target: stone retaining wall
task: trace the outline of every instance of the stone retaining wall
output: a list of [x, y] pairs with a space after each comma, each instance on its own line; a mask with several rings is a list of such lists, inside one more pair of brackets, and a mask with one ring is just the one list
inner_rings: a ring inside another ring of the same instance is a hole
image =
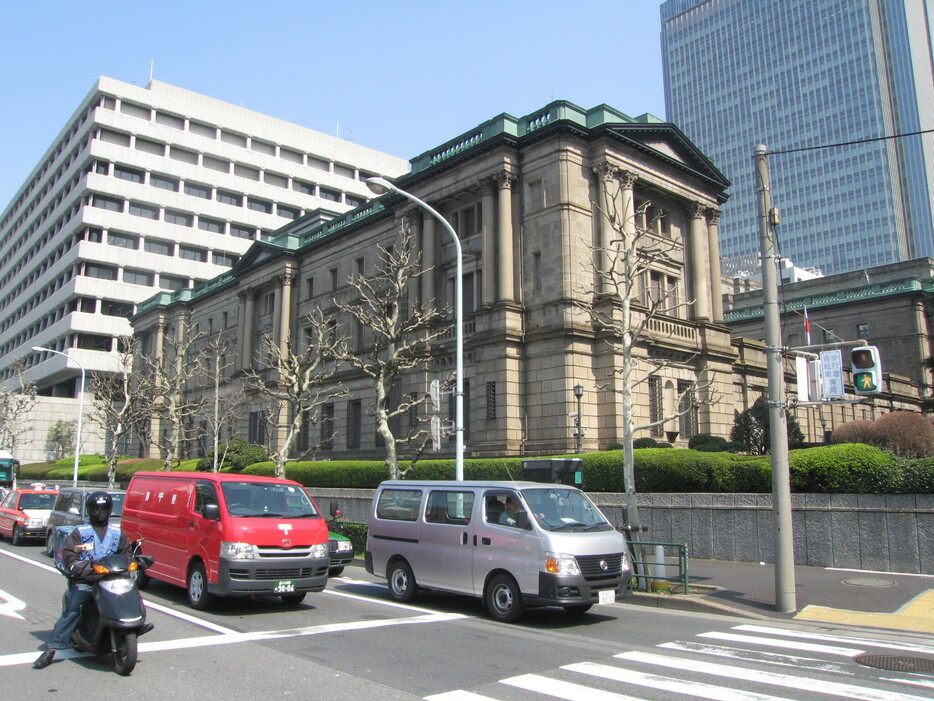
[[[848, 568], [890, 572], [934, 574], [934, 495], [848, 495], [792, 494], [792, 507], [796, 564], [812, 566]], [[653, 542], [687, 543], [691, 558], [772, 563], [774, 550], [773, 516], [770, 494], [696, 494], [658, 493], [637, 495], [640, 519], [648, 528], [643, 539]], [[373, 490], [316, 489], [312, 490], [320, 507], [327, 513], [329, 501], [337, 501], [345, 520], [366, 522]], [[626, 494], [596, 493], [590, 495], [614, 525], [625, 525]]]

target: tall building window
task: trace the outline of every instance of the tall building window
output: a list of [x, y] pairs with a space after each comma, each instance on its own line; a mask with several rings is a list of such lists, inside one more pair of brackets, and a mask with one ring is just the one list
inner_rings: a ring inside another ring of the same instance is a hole
[[496, 419], [496, 382], [486, 382], [486, 417], [488, 420], [492, 420]]
[[265, 443], [266, 439], [266, 422], [264, 412], [260, 411], [251, 411], [249, 414], [248, 429], [248, 439], [250, 443], [259, 445]]
[[333, 450], [334, 442], [334, 427], [335, 407], [333, 403], [328, 403], [322, 407], [320, 424], [321, 430], [319, 442], [322, 450]]
[[[654, 375], [648, 378], [649, 422], [653, 424], [661, 419], [664, 415], [662, 387], [662, 379]], [[663, 434], [663, 424], [651, 425], [650, 434], [653, 437], [661, 437]]]
[[693, 437], [698, 432], [699, 410], [696, 401], [694, 382], [685, 380], [678, 380], [677, 389], [679, 397], [679, 431], [681, 439]]
[[348, 402], [348, 413], [347, 444], [347, 449], [358, 449], [361, 444], [362, 418], [362, 405], [361, 400], [352, 400]]

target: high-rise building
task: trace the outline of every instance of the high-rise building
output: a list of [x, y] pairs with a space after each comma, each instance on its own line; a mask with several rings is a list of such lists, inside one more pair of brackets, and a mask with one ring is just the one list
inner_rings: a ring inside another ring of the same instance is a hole
[[818, 267], [827, 275], [934, 254], [934, 65], [931, 58], [934, 9], [930, 0], [667, 0], [661, 7], [667, 118], [680, 127], [732, 182], [730, 201], [724, 205], [721, 223], [721, 251], [725, 259], [753, 258], [758, 251], [757, 197], [752, 156], [757, 143], [768, 146], [774, 203], [782, 213], [778, 236], [779, 252], [801, 267]]
[[[25, 362], [27, 379], [37, 382], [40, 395], [76, 398], [82, 366], [89, 382], [94, 372], [111, 370], [116, 338], [133, 333], [128, 320], [138, 304], [160, 290], [176, 291], [215, 277], [234, 266], [251, 244], [290, 221], [309, 214], [327, 220], [360, 205], [371, 196], [363, 181], [370, 175], [398, 176], [408, 171], [406, 160], [154, 80], [145, 88], [100, 77], [0, 217], [0, 381], [11, 383], [17, 362]], [[60, 401], [50, 402], [42, 420], [75, 419], [75, 409]], [[33, 346], [67, 353], [68, 357], [32, 351]]]

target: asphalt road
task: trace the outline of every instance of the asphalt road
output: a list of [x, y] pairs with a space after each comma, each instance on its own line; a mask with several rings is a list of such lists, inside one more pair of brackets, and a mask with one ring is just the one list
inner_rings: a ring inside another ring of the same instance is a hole
[[[6, 698], [33, 699], [57, 694], [114, 699], [125, 693], [135, 699], [331, 698], [354, 699], [524, 700], [554, 698], [576, 699], [765, 698], [805, 699], [834, 697], [880, 700], [934, 697], [934, 643], [922, 636], [797, 621], [767, 622], [614, 604], [575, 619], [554, 608], [533, 611], [518, 625], [499, 624], [487, 618], [477, 600], [428, 592], [406, 607], [389, 601], [384, 586], [356, 566], [295, 608], [276, 599], [226, 600], [206, 614], [189, 609], [182, 590], [155, 582], [144, 594], [155, 630], [140, 640], [140, 663], [129, 679], [114, 674], [109, 659], [66, 654], [44, 671], [30, 668], [57, 617], [64, 583], [38, 545], [15, 548], [5, 541], [0, 546], [0, 664]], [[896, 659], [926, 673], [891, 671], [858, 664], [854, 659], [867, 652], [879, 660]]]

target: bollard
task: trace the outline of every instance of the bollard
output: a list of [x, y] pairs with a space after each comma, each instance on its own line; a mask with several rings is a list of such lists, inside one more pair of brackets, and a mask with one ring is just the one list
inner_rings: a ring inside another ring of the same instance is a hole
[[655, 578], [652, 583], [651, 587], [653, 591], [667, 591], [669, 587], [669, 583], [667, 579], [667, 569], [666, 565], [663, 545], [655, 545], [655, 558], [653, 572]]

